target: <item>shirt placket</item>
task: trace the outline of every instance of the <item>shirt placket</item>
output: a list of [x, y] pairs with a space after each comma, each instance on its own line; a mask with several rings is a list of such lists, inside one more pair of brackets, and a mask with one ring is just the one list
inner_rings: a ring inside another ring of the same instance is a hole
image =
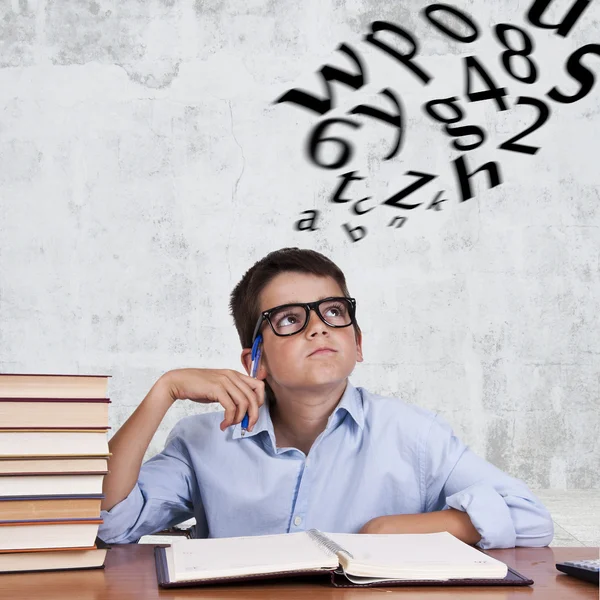
[[306, 516], [308, 510], [309, 504], [310, 493], [312, 485], [312, 469], [311, 465], [314, 453], [311, 449], [308, 456], [303, 456], [300, 462], [299, 469], [297, 492], [295, 500], [293, 504], [288, 532], [297, 532], [306, 530], [305, 524]]
[[333, 432], [339, 424], [339, 419], [336, 412], [333, 422], [329, 423], [327, 428], [319, 435], [313, 444], [307, 456], [300, 452], [302, 458], [298, 477], [297, 492], [293, 505], [288, 532], [298, 532], [307, 530], [306, 519], [310, 503], [310, 498], [311, 490], [316, 472], [318, 457], [318, 448], [325, 437], [333, 433]]

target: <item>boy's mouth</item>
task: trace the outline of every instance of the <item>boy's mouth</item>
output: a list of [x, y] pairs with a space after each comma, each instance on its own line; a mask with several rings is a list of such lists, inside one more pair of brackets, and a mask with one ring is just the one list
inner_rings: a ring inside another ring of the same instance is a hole
[[323, 347], [317, 349], [308, 355], [309, 356], [315, 356], [329, 354], [334, 353], [337, 351], [332, 348], [327, 347]]

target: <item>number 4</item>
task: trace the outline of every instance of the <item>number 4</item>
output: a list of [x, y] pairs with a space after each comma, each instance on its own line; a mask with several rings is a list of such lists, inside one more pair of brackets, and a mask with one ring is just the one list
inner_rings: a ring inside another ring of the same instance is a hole
[[[507, 94], [506, 88], [498, 88], [491, 76], [486, 70], [475, 56], [465, 57], [466, 79], [466, 87], [465, 94], [468, 98], [470, 102], [475, 102], [487, 100], [495, 100], [499, 110], [502, 111], [507, 110], [507, 106], [503, 99]], [[478, 74], [485, 83], [488, 89], [484, 91], [480, 91], [476, 92], [472, 91], [472, 69]]]

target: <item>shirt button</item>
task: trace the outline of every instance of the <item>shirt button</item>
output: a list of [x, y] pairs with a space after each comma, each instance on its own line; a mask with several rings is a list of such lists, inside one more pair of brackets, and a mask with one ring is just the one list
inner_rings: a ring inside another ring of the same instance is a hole
[[305, 461], [305, 466], [308, 467], [310, 463], [310, 459], [308, 456]]
[[294, 519], [294, 525], [299, 526], [302, 522], [302, 518], [300, 516], [296, 516]]

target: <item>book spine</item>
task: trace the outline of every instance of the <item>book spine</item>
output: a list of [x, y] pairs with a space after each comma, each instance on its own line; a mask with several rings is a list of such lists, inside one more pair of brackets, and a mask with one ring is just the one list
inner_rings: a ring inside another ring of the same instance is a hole
[[7, 403], [105, 403], [109, 404], [112, 401], [108, 398], [54, 398], [32, 397], [1, 397], [0, 402]]
[[326, 536], [321, 532], [316, 529], [311, 529], [307, 531], [307, 532], [311, 538], [322, 548], [326, 549], [330, 553], [337, 555], [342, 552], [351, 558], [354, 558], [352, 554]]
[[69, 517], [65, 518], [50, 518], [28, 519], [6, 519], [0, 520], [0, 526], [17, 525], [29, 525], [42, 524], [46, 525], [51, 524], [76, 524], [81, 523], [90, 524], [91, 522], [89, 517]]
[[106, 475], [109, 471], [67, 471], [69, 472], [61, 471], [57, 471], [55, 472], [20, 472], [0, 473], [0, 478], [5, 477], [13, 477], [17, 476], [21, 477], [50, 476], [60, 476], [62, 477], [76, 475]]
[[[43, 519], [34, 521], [36, 525], [51, 525], [49, 526], [59, 525], [82, 524], [99, 525], [103, 523], [103, 519], [101, 518], [88, 519], [84, 518], [80, 519]], [[9, 527], [22, 526], [28, 526], [33, 523], [30, 521], [0, 521], [0, 527], [11, 526]]]
[[34, 501], [57, 500], [67, 500], [90, 499], [104, 499], [104, 494], [59, 494], [57, 495], [38, 495], [16, 496], [0, 496], [0, 502], [9, 501]]
[[112, 427], [90, 427], [84, 426], [66, 427], [62, 426], [52, 427], [33, 427], [29, 426], [27, 427], [0, 427], [0, 433], [5, 432], [9, 433], [14, 432], [68, 432], [95, 433], [99, 433], [108, 432]]
[[73, 377], [86, 378], [111, 378], [111, 375], [78, 374], [62, 374], [44, 373], [46, 374], [38, 373], [0, 373], [0, 378], [5, 377], [16, 377], [20, 378], [39, 377], [64, 377], [69, 378]]

